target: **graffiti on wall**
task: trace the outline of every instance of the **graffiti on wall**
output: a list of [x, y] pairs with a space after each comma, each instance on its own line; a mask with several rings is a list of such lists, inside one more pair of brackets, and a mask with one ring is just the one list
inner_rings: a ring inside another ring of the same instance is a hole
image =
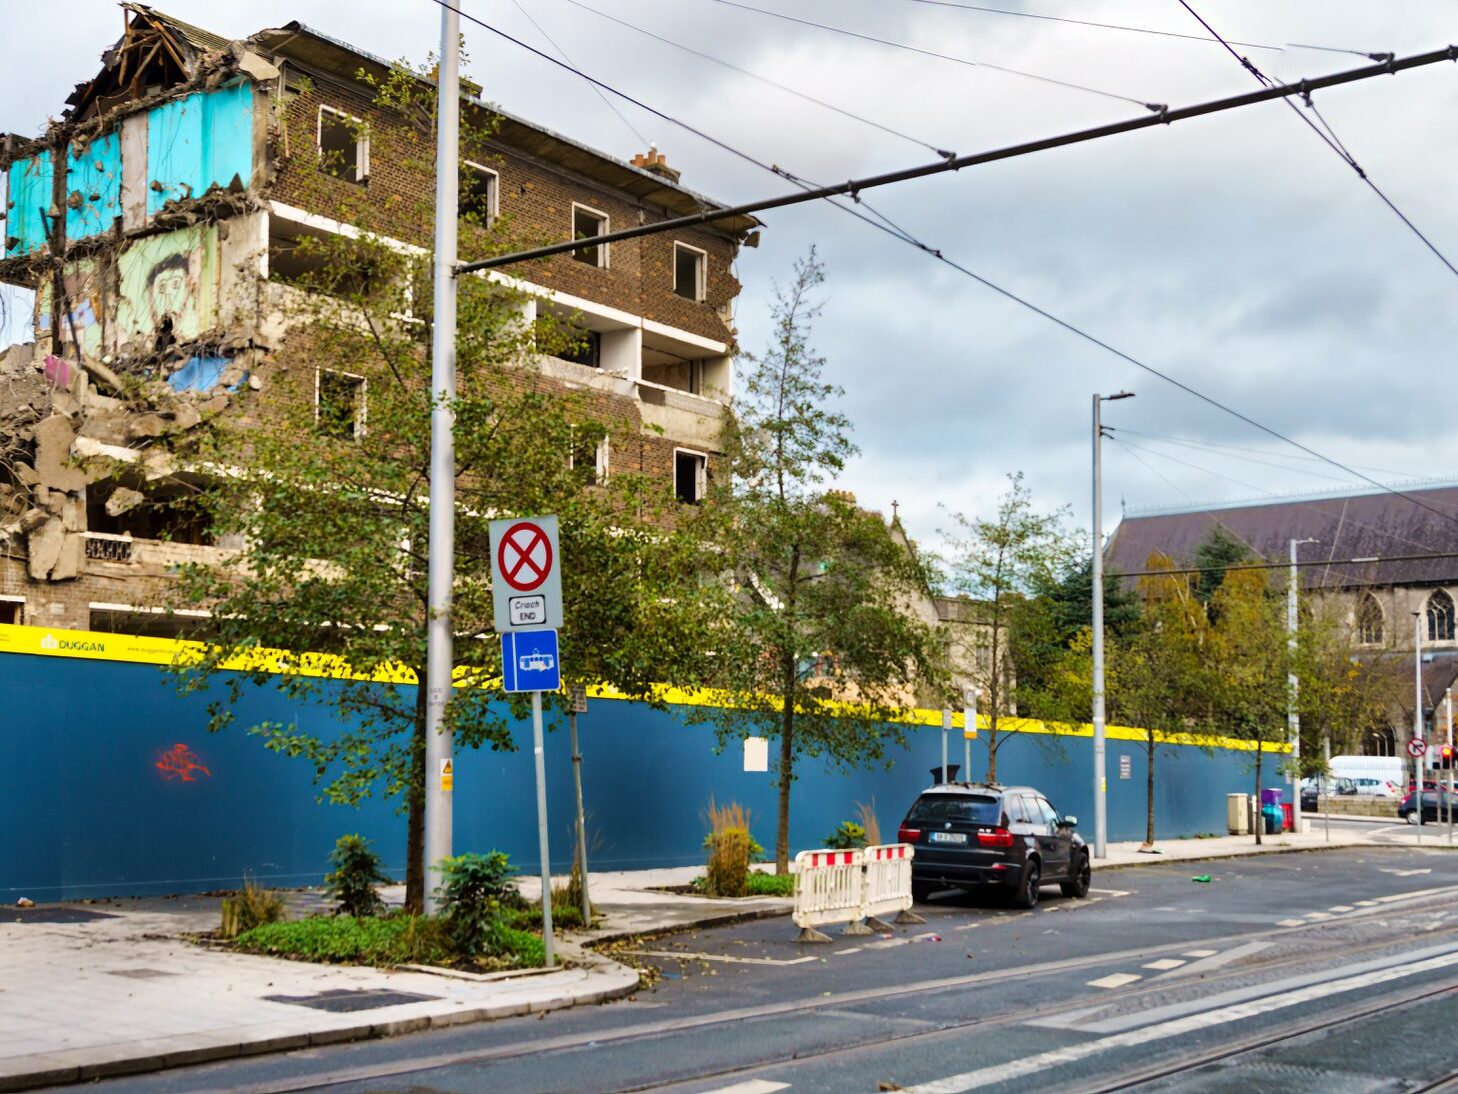
[[118, 349], [135, 342], [145, 349], [157, 343], [184, 342], [195, 338], [216, 324], [216, 282], [218, 237], [216, 227], [196, 226], [135, 242], [121, 253], [118, 262], [118, 297], [116, 313], [116, 336]]
[[[105, 316], [109, 299], [107, 269], [95, 260], [88, 259], [69, 265], [63, 273], [61, 283], [63, 296], [60, 320], [59, 342], [61, 355], [74, 358], [80, 356], [94, 360], [99, 359], [104, 353]], [[36, 295], [35, 329], [40, 338], [50, 338], [51, 332], [53, 286], [51, 280], [44, 280]]]
[[176, 743], [171, 748], [159, 753], [154, 765], [165, 781], [196, 782], [200, 776], [211, 777], [211, 771], [203, 765], [195, 752], [182, 743]]

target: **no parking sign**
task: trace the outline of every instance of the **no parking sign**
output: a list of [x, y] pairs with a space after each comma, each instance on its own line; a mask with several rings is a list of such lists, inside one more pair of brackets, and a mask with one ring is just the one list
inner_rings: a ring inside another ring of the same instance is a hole
[[495, 520], [490, 523], [489, 530], [493, 580], [493, 613], [495, 630], [499, 633], [560, 628], [563, 622], [557, 516]]

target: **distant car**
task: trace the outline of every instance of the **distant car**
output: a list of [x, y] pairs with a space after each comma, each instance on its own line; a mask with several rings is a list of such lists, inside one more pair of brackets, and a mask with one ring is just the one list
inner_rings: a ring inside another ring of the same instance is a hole
[[1396, 797], [1398, 793], [1396, 786], [1389, 780], [1372, 777], [1354, 777], [1350, 780], [1355, 786], [1355, 793], [1359, 796], [1386, 798]]
[[898, 832], [899, 841], [915, 846], [912, 867], [912, 896], [916, 902], [925, 902], [934, 892], [946, 889], [974, 890], [991, 888], [1002, 890], [1021, 908], [1036, 907], [1042, 885], [1058, 883], [1066, 896], [1081, 898], [1088, 894], [1091, 877], [1090, 850], [1076, 830], [1077, 818], [1060, 814], [1037, 789], [986, 784], [940, 784], [923, 792], [912, 805]]
[[[1449, 795], [1446, 790], [1426, 789], [1422, 795], [1422, 820], [1424, 824], [1431, 823], [1446, 822], [1449, 810], [1453, 810], [1458, 821], [1458, 795]], [[1404, 798], [1397, 811], [1398, 817], [1410, 824], [1417, 824], [1417, 813], [1414, 802], [1414, 794], [1409, 792]]]
[[1353, 779], [1313, 778], [1304, 781], [1301, 791], [1301, 808], [1303, 812], [1316, 812], [1319, 806], [1319, 797], [1352, 796], [1357, 794], [1357, 788]]

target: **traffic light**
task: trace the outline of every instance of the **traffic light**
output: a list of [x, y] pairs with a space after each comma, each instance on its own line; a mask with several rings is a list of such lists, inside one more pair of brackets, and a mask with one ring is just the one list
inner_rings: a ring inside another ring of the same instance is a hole
[[1437, 749], [1435, 758], [1434, 767], [1438, 769], [1447, 770], [1451, 770], [1454, 765], [1455, 747], [1448, 745], [1443, 745]]

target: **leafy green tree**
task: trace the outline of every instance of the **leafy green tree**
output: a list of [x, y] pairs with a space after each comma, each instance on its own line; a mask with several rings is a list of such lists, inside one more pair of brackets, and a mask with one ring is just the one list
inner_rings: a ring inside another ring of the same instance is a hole
[[[1229, 571], [1211, 599], [1209, 609], [1212, 620], [1206, 658], [1209, 685], [1208, 708], [1216, 725], [1228, 735], [1255, 743], [1254, 775], [1256, 794], [1260, 792], [1264, 757], [1267, 746], [1285, 742], [1287, 731], [1287, 677], [1292, 661], [1287, 648], [1284, 599], [1272, 591], [1263, 571]], [[1255, 839], [1261, 843], [1261, 832], [1258, 824]]]
[[1247, 544], [1237, 538], [1222, 525], [1215, 524], [1205, 539], [1196, 548], [1193, 566], [1202, 571], [1198, 576], [1197, 594], [1202, 602], [1208, 606], [1212, 603], [1216, 592], [1224, 581], [1227, 567], [1251, 559], [1251, 552]]
[[[273, 366], [257, 370], [262, 389], [241, 415], [217, 419], [187, 455], [193, 465], [221, 469], [202, 494], [218, 541], [236, 546], [223, 564], [183, 567], [177, 598], [212, 609], [201, 656], [175, 666], [183, 690], [222, 689], [210, 709], [213, 730], [232, 724], [243, 687], [279, 687], [300, 711], [319, 703], [329, 714], [246, 726], [272, 749], [310, 763], [325, 800], [352, 805], [375, 793], [397, 800], [407, 817], [406, 908], [418, 911], [425, 893], [424, 831], [426, 655], [432, 317], [429, 269], [362, 228], [357, 239], [339, 235], [300, 243], [289, 283], [278, 286], [289, 332]], [[669, 519], [667, 486], [620, 469], [600, 484], [570, 464], [584, 426], [606, 430], [615, 444], [638, 441], [634, 422], [597, 422], [583, 400], [546, 382], [535, 365], [538, 355], [561, 350], [575, 337], [570, 328], [524, 321], [526, 297], [495, 280], [460, 279], [455, 412], [456, 540], [452, 620], [457, 685], [445, 716], [459, 748], [511, 749], [518, 708], [501, 701], [500, 650], [493, 632], [488, 523], [501, 515], [556, 514], [560, 518], [565, 626], [561, 629], [562, 659], [574, 678], [658, 702], [659, 682], [697, 676], [686, 660], [704, 646], [694, 612], [701, 599], [688, 561], [699, 556]], [[372, 134], [379, 156], [428, 162], [434, 89], [406, 73], [384, 82], [379, 97], [410, 124]], [[338, 215], [371, 225], [367, 208], [345, 205]], [[487, 250], [505, 245], [481, 227], [472, 245]], [[284, 665], [261, 650], [311, 651]], [[424, 204], [413, 215], [428, 227], [434, 211]]]
[[722, 560], [738, 593], [726, 605], [714, 642], [718, 670], [713, 679], [726, 705], [701, 711], [715, 723], [720, 742], [751, 735], [778, 738], [776, 863], [779, 874], [788, 872], [791, 795], [797, 759], [816, 756], [849, 766], [880, 762], [890, 746], [905, 744], [904, 725], [896, 719], [920, 686], [938, 687], [943, 679], [935, 630], [908, 610], [927, 577], [915, 556], [894, 538], [880, 516], [860, 510], [849, 497], [826, 488], [854, 452], [848, 420], [832, 407], [841, 390], [821, 379], [825, 363], [809, 341], [818, 306], [811, 297], [825, 275], [813, 248], [795, 267], [793, 280], [775, 293], [773, 340], [765, 353], [754, 359], [723, 446], [730, 459], [730, 475], [721, 477], [710, 498], [725, 544]]
[[1020, 628], [1025, 635], [1039, 634], [1045, 645], [1056, 626], [1041, 627], [1028, 600], [1040, 589], [1053, 588], [1077, 555], [1077, 539], [1065, 529], [1066, 507], [1047, 514], [1036, 511], [1021, 472], [1009, 476], [1009, 490], [1000, 498], [995, 515], [988, 520], [952, 512], [953, 530], [944, 532], [950, 554], [946, 561], [949, 582], [955, 591], [981, 603], [981, 640], [988, 655], [981, 682], [989, 721], [987, 781], [996, 782], [998, 749], [1011, 730], [1002, 729], [1002, 716], [1014, 709], [1019, 681], [1011, 650], [1013, 635]]
[[[1159, 734], [1177, 734], [1198, 726], [1206, 705], [1209, 683], [1206, 661], [1210, 625], [1208, 612], [1190, 575], [1173, 573], [1143, 576], [1139, 583], [1144, 605], [1136, 621], [1110, 638], [1106, 692], [1112, 717], [1125, 725], [1141, 727], [1145, 731], [1146, 771], [1146, 846], [1152, 846], [1156, 837], [1156, 793]], [[1157, 553], [1151, 555], [1145, 569], [1173, 571], [1173, 561]]]

